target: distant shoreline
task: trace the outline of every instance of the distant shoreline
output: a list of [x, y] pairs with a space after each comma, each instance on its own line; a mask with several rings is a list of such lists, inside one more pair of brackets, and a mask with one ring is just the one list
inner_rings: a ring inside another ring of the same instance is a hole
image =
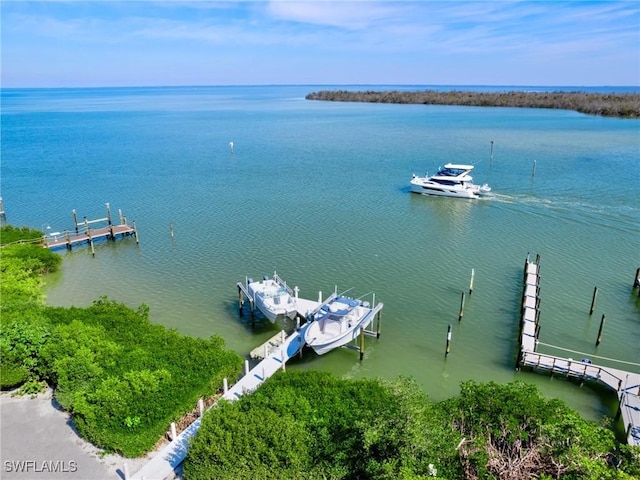
[[630, 118], [640, 119], [640, 94], [634, 93], [589, 93], [577, 91], [573, 92], [528, 92], [518, 91], [496, 92], [480, 92], [455, 90], [447, 91], [426, 90], [422, 91], [372, 91], [322, 90], [305, 95], [307, 100], [377, 103], [443, 105], [532, 108], [542, 108], [572, 110], [587, 114], [609, 117]]

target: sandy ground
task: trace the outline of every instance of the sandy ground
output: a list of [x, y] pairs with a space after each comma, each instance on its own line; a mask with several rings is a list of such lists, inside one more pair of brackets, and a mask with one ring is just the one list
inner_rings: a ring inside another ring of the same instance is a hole
[[52, 396], [52, 390], [47, 391], [33, 398], [16, 396], [12, 397], [10, 393], [0, 393], [0, 480], [58, 480], [62, 479], [83, 480], [121, 480], [125, 478], [124, 472], [126, 463], [129, 475], [133, 475], [147, 462], [149, 458], [130, 459], [115, 455], [105, 455], [98, 449], [78, 436], [68, 414], [58, 408]]

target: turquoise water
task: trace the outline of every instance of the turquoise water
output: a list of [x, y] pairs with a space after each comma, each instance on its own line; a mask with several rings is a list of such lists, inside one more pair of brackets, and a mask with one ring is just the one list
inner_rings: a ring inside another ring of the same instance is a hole
[[[105, 217], [105, 201], [137, 223], [140, 244], [131, 238], [99, 245], [93, 258], [85, 247], [59, 253], [65, 258], [61, 272], [47, 278], [46, 294], [50, 304], [84, 306], [103, 294], [130, 305], [149, 304], [152, 320], [194, 336], [223, 335], [229, 347], [244, 355], [278, 331], [274, 325], [238, 317], [236, 282], [276, 271], [305, 298], [350, 289], [354, 297], [373, 291], [384, 304], [381, 339], [367, 339], [365, 360], [345, 349], [319, 357], [310, 351], [288, 368], [328, 370], [348, 378], [414, 376], [435, 401], [457, 394], [461, 380], [496, 381], [526, 380], [540, 385], [546, 394], [563, 398], [590, 419], [612, 413], [615, 396], [598, 389], [513, 369], [517, 344], [520, 283], [525, 256], [541, 254], [541, 342], [581, 352], [577, 354], [540, 346], [542, 351], [577, 358], [598, 356], [640, 364], [640, 305], [631, 285], [640, 261], [640, 121], [587, 116], [572, 111], [444, 106], [359, 104], [305, 101], [305, 94], [330, 87], [220, 87], [2, 90], [2, 192], [9, 224], [58, 231], [72, 228], [72, 209], [91, 219]], [[446, 162], [473, 163], [476, 182], [491, 184], [494, 194], [476, 201], [410, 195], [410, 175], [431, 172]], [[467, 295], [463, 320], [458, 322], [461, 291], [468, 291], [472, 268], [475, 272], [473, 295]], [[607, 317], [602, 344], [594, 347], [601, 314]], [[447, 325], [453, 326], [451, 353], [444, 358]], [[617, 368], [640, 371], [639, 366], [597, 360]], [[594, 315], [588, 314], [594, 286], [599, 290]]]

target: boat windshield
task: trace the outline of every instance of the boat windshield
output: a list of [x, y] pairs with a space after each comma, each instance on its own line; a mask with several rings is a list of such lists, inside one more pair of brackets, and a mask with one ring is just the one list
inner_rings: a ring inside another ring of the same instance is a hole
[[441, 176], [453, 176], [455, 177], [465, 173], [467, 170], [456, 168], [441, 167], [436, 175]]

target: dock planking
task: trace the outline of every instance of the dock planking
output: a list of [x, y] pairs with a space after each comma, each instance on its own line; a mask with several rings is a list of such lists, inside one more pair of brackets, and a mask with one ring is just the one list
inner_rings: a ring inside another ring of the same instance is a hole
[[[244, 395], [253, 392], [269, 378], [280, 370], [285, 370], [285, 365], [288, 360], [297, 354], [299, 345], [303, 343], [307, 323], [298, 330], [287, 336], [283, 330], [266, 343], [273, 341], [278, 343], [277, 348], [270, 348], [265, 358], [251, 369], [247, 369], [244, 376], [239, 379], [231, 388], [227, 388], [226, 378], [224, 383], [222, 399], [231, 402], [236, 401]], [[159, 480], [175, 478], [175, 471], [184, 460], [187, 453], [190, 438], [195, 435], [201, 424], [201, 416], [161, 450], [146, 464], [139, 470], [131, 476], [131, 480], [157, 479]], [[216, 402], [211, 408], [215, 408]], [[125, 470], [129, 469], [125, 465]]]
[[640, 446], [640, 374], [594, 364], [588, 359], [577, 360], [535, 352], [538, 345], [540, 290], [539, 281], [540, 259], [538, 255], [535, 262], [530, 262], [528, 257], [525, 263], [525, 267], [521, 314], [520, 333], [519, 339], [520, 347], [516, 368], [527, 367], [533, 370], [558, 375], [578, 380], [580, 384], [589, 381], [597, 382], [616, 392], [618, 397], [618, 407], [617, 418], [621, 418], [624, 425], [627, 443], [636, 446]]
[[[91, 249], [91, 253], [95, 255], [94, 246], [94, 241], [102, 239], [109, 239], [114, 240], [119, 236], [121, 237], [134, 235], [137, 244], [139, 241], [135, 221], [130, 225], [119, 210], [119, 217], [120, 223], [113, 223], [111, 218], [110, 205], [106, 202], [107, 216], [99, 219], [90, 220], [85, 216], [82, 222], [78, 222], [76, 211], [72, 211], [73, 219], [75, 227], [75, 231], [68, 231], [51, 233], [43, 237], [43, 246], [50, 249], [55, 249], [65, 247], [70, 250], [76, 245], [83, 244], [88, 244]], [[97, 223], [102, 225], [94, 228], [90, 226]]]

